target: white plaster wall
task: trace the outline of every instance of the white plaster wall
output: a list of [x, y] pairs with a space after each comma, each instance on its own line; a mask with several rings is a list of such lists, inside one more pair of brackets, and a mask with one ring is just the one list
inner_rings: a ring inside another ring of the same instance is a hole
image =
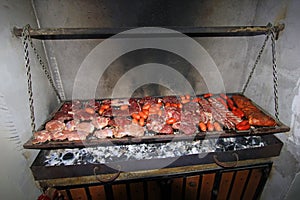
[[[25, 199], [32, 200], [37, 198], [40, 192], [34, 181], [29, 168], [38, 151], [30, 150], [24, 150], [22, 146], [31, 136], [30, 118], [28, 101], [26, 75], [24, 66], [23, 51], [21, 40], [13, 36], [12, 29], [15, 26], [21, 27], [28, 23], [32, 25], [36, 25], [36, 20], [30, 0], [12, 0], [8, 1], [2, 0], [0, 3], [0, 42], [1, 46], [0, 51], [0, 67], [1, 71], [0, 76], [0, 152], [0, 199], [7, 199], [21, 200]], [[32, 74], [36, 114], [36, 123], [38, 127], [57, 104], [56, 98], [40, 68], [32, 59]], [[43, 57], [45, 57], [39, 41], [36, 46]], [[13, 136], [17, 137], [13, 141], [9, 138]]]

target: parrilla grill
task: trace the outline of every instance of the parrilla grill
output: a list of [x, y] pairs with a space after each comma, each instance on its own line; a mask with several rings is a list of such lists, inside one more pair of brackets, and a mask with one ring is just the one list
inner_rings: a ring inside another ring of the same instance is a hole
[[64, 102], [57, 112], [54, 112], [50, 119], [35, 133], [33, 138], [23, 145], [26, 148], [49, 149], [54, 148], [70, 148], [103, 145], [120, 144], [153, 143], [186, 140], [191, 140], [220, 137], [229, 137], [253, 135], [263, 135], [289, 131], [289, 128], [280, 122], [275, 120], [271, 117], [248, 98], [240, 94], [206, 94], [193, 96], [188, 95], [176, 96], [150, 97], [123, 99], [108, 99], [81, 101], [77, 100]]

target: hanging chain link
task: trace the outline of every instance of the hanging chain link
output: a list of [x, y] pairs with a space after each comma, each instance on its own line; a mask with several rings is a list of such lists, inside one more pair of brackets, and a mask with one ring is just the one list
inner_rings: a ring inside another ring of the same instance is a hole
[[29, 38], [29, 25], [26, 25], [23, 29], [22, 34], [24, 53], [25, 64], [27, 79], [27, 83], [29, 99], [30, 114], [31, 122], [32, 133], [36, 132], [35, 131], [35, 118], [33, 102], [33, 97], [32, 82], [31, 73], [29, 56], [29, 52], [28, 48], [29, 48], [28, 42]]
[[[55, 85], [50, 73], [49, 73], [48, 69], [44, 63], [40, 55], [39, 55], [37, 50], [34, 45], [30, 36], [29, 31], [27, 31], [28, 35], [28, 41], [29, 41], [32, 48], [36, 57], [39, 62], [40, 66], [41, 64], [42, 69], [44, 72], [48, 80], [54, 91], [56, 95], [59, 100], [60, 103], [62, 100], [60, 96], [59, 92]], [[29, 25], [28, 30], [30, 27]]]
[[278, 104], [279, 106], [278, 99], [278, 76], [277, 72], [276, 55], [276, 49], [275, 42], [276, 34], [275, 29], [276, 28], [272, 27], [271, 30], [272, 52], [272, 59], [273, 77], [274, 97], [275, 115], [276, 119], [279, 120], [279, 113]]
[[274, 97], [274, 101], [275, 107], [274, 105], [275, 115], [276, 119], [279, 120], [279, 113], [278, 104], [279, 106], [278, 99], [278, 77], [277, 73], [276, 54], [275, 42], [276, 38], [276, 31], [274, 27], [270, 24], [269, 23], [270, 28], [269, 32], [268, 32], [261, 48], [259, 52], [255, 62], [252, 68], [245, 84], [242, 91], [242, 94], [244, 94], [247, 88], [252, 77], [256, 67], [261, 58], [261, 56], [265, 48], [265, 47], [270, 35], [271, 35], [271, 39], [272, 55], [272, 61], [273, 75], [273, 79]]
[[29, 31], [30, 25], [26, 25], [23, 29], [22, 34], [24, 53], [25, 64], [27, 79], [27, 83], [29, 99], [30, 114], [31, 122], [32, 133], [34, 133], [36, 128], [35, 123], [35, 115], [34, 108], [33, 95], [31, 70], [30, 66], [29, 49], [29, 43], [33, 50], [35, 55], [41, 66], [43, 71], [45, 74], [57, 97], [60, 103], [62, 100], [51, 76], [51, 75], [48, 70], [37, 50], [34, 45], [31, 39]]
[[266, 44], [269, 39], [269, 32], [266, 36], [262, 46], [259, 52], [254, 64], [252, 68], [245, 84], [242, 91], [242, 94], [244, 94], [246, 90], [253, 75], [259, 61], [260, 61], [261, 57], [262, 54], [265, 48]]

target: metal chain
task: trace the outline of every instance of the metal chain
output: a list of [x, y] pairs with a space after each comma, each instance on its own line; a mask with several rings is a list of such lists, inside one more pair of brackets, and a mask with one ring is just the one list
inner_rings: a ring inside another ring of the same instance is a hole
[[29, 97], [29, 101], [30, 113], [31, 123], [32, 133], [36, 132], [35, 131], [35, 118], [33, 102], [33, 97], [32, 82], [30, 66], [29, 53], [28, 47], [29, 47], [28, 43], [29, 37], [29, 25], [27, 25], [23, 28], [22, 35], [24, 51], [25, 66], [26, 70], [27, 80], [28, 93]]
[[272, 27], [271, 30], [272, 52], [272, 59], [273, 77], [274, 97], [275, 115], [276, 119], [279, 120], [278, 98], [278, 78], [277, 71], [276, 56], [276, 52], [275, 39], [276, 35], [274, 27]]
[[244, 94], [246, 90], [253, 75], [255, 69], [260, 59], [270, 35], [271, 35], [271, 39], [272, 55], [272, 62], [273, 74], [273, 78], [274, 98], [274, 104], [275, 116], [278, 121], [279, 119], [279, 113], [278, 104], [279, 106], [278, 99], [278, 77], [277, 73], [276, 54], [275, 42], [276, 38], [276, 31], [274, 27], [270, 24], [270, 30], [266, 36], [266, 37], [261, 48], [254, 64], [251, 70], [247, 80], [243, 88], [242, 93], [243, 94]]
[[266, 36], [266, 37], [260, 50], [254, 64], [252, 68], [245, 84], [242, 91], [242, 94], [244, 94], [246, 90], [253, 75], [256, 67], [257, 67], [257, 65], [261, 58], [261, 56], [265, 48], [267, 42], [269, 38], [269, 32]]
[[[44, 63], [40, 55], [39, 55], [37, 50], [34, 45], [30, 36], [29, 31], [27, 32], [28, 34], [28, 41], [29, 41], [32, 48], [36, 57], [39, 62], [40, 66], [41, 64], [42, 69], [44, 72], [48, 80], [54, 91], [56, 95], [59, 100], [60, 103], [62, 100], [60, 96], [59, 92], [55, 85], [50, 73], [49, 73], [48, 69]], [[30, 27], [31, 26], [27, 27], [30, 28]]]

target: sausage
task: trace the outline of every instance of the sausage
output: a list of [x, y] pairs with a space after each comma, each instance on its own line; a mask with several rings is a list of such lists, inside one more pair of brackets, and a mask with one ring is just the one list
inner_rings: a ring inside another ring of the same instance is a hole
[[104, 109], [101, 107], [98, 112], [99, 112], [100, 115], [102, 115], [105, 110], [106, 109]]
[[220, 98], [222, 97], [217, 97], [216, 100], [222, 104], [227, 108], [228, 108], [228, 106], [224, 99]]
[[247, 120], [243, 120], [243, 121], [237, 124], [237, 125], [242, 126], [249, 124], [249, 121]]
[[239, 110], [241, 109], [235, 108], [237, 109], [233, 109], [232, 112], [235, 116], [242, 118], [245, 116], [243, 111]]
[[131, 115], [133, 119], [139, 120], [141, 117], [138, 113], [132, 113]]
[[111, 106], [107, 104], [105, 104], [100, 107], [103, 108], [105, 110], [109, 108]]
[[239, 130], [246, 130], [250, 129], [250, 125], [248, 120], [245, 120], [236, 125], [236, 129]]
[[146, 119], [147, 119], [148, 116], [143, 112], [142, 112], [137, 113], [139, 114], [141, 118]]
[[199, 122], [199, 127], [201, 131], [205, 132], [207, 129], [207, 128], [204, 122]]
[[140, 126], [144, 126], [145, 124], [145, 119], [144, 118], [140, 118], [139, 123]]
[[146, 104], [141, 108], [144, 110], [149, 110], [151, 106], [150, 104]]
[[184, 99], [186, 100], [181, 100], [182, 105], [183, 104], [185, 104], [191, 101], [188, 99]]
[[240, 126], [236, 125], [236, 129], [239, 130], [249, 130], [250, 128], [250, 124], [246, 124], [248, 125]]
[[86, 109], [85, 107], [85, 112], [86, 112], [92, 115], [96, 112], [95, 111], [93, 108], [89, 107], [87, 107]]
[[166, 104], [165, 102], [165, 107], [170, 107], [170, 103], [168, 101]]
[[208, 121], [206, 125], [207, 125], [208, 132], [209, 131], [214, 131], [214, 127], [212, 123], [209, 121]]
[[123, 111], [128, 109], [128, 105], [121, 105], [120, 107], [120, 111], [121, 109]]
[[174, 118], [169, 118], [170, 119], [166, 120], [166, 123], [170, 125], [170, 124], [174, 124], [176, 121], [176, 119]]
[[148, 118], [149, 112], [149, 110], [143, 110], [143, 112]]
[[179, 106], [175, 103], [172, 103], [171, 106], [172, 107], [176, 107]]
[[241, 109], [237, 108], [236, 111], [236, 113], [237, 111], [242, 119], [245, 115], [243, 111]]
[[213, 125], [215, 130], [218, 131], [222, 131], [223, 130], [219, 123], [218, 122], [214, 122]]
[[139, 124], [139, 121], [137, 119], [133, 118], [132, 121], [132, 123], [137, 124]]
[[192, 102], [197, 103], [199, 102], [199, 98], [197, 97], [193, 99]]
[[208, 98], [214, 95], [211, 93], [207, 93], [203, 95], [204, 98]]
[[220, 98], [221, 97], [226, 100], [230, 98], [225, 94], [220, 94]]
[[232, 100], [228, 98], [227, 101], [228, 107], [232, 110], [236, 110], [237, 109], [234, 105], [233, 101]]

